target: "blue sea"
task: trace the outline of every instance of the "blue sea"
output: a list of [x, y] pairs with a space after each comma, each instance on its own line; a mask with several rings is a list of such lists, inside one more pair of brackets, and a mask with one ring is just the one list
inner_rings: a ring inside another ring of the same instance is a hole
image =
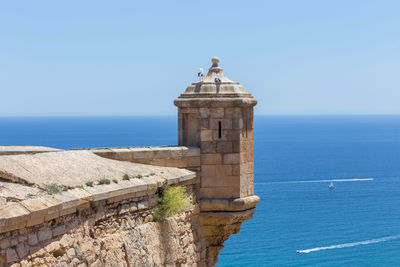
[[[232, 235], [221, 252], [217, 266], [400, 266], [400, 116], [255, 116], [255, 192], [261, 199], [252, 220], [243, 223], [241, 231], [238, 235]], [[39, 145], [66, 149], [80, 147], [140, 146], [177, 145], [177, 117], [66, 117], [0, 118], [0, 145]], [[350, 179], [334, 182], [335, 190], [328, 189], [330, 179]], [[366, 180], [350, 180], [371, 178]]]

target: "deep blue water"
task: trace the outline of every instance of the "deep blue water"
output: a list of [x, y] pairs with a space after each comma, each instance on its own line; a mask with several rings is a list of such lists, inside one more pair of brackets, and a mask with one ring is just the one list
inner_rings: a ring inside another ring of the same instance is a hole
[[[244, 223], [240, 234], [231, 236], [220, 255], [218, 266], [400, 266], [400, 201], [400, 116], [256, 116], [255, 121], [255, 190], [262, 200], [258, 205], [253, 219]], [[60, 118], [0, 118], [0, 145], [40, 145], [60, 148], [85, 147], [177, 145], [176, 117], [110, 117]], [[379, 240], [374, 243], [316, 251], [306, 254], [295, 251], [377, 239], [392, 236], [388, 241]], [[371, 181], [335, 182], [335, 190], [329, 191], [327, 182], [304, 183], [291, 181], [307, 181], [329, 179], [370, 178], [375, 178]]]

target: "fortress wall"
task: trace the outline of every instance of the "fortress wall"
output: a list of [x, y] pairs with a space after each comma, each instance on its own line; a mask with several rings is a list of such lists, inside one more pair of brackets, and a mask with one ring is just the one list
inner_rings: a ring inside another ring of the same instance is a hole
[[163, 265], [165, 264], [193, 266], [203, 261], [206, 254], [198, 241], [197, 230], [197, 224], [199, 209], [197, 204], [190, 210], [176, 215], [161, 223], [152, 221], [151, 210], [157, 203], [159, 189], [166, 185], [185, 185], [189, 193], [198, 194], [199, 180], [197, 173], [170, 179], [154, 178], [133, 179], [121, 181], [117, 184], [101, 185], [90, 187], [77, 188], [53, 195], [34, 199], [29, 199], [4, 206], [0, 206], [0, 266], [136, 266], [145, 266], [149, 264]]
[[[190, 168], [200, 168], [200, 147], [180, 146], [154, 146], [152, 147], [120, 147], [110, 148], [74, 148], [70, 150], [88, 150], [99, 156], [110, 159], [146, 164], [165, 167]], [[0, 156], [10, 155], [31, 154], [62, 151], [63, 150], [49, 147], [29, 146], [0, 146]]]
[[[235, 199], [199, 199], [200, 191], [200, 149], [195, 147], [173, 146], [168, 147], [77, 149], [67, 151], [29, 155], [6, 156], [0, 157], [4, 182], [0, 180], [0, 267], [5, 266], [146, 266], [214, 266], [218, 260], [217, 256], [230, 235], [238, 233], [242, 222], [251, 218], [259, 198], [255, 196]], [[155, 222], [152, 216], [152, 209], [157, 203], [158, 191], [166, 185], [183, 185], [195, 196], [196, 202], [192, 209], [167, 218], [165, 222]], [[41, 190], [51, 181], [68, 189], [59, 194], [49, 195]], [[96, 181], [100, 174], [117, 182], [106, 185], [83, 186], [88, 181]], [[128, 163], [131, 162], [161, 164], [183, 168], [181, 169]], [[21, 192], [17, 198], [9, 198], [11, 192]], [[16, 184], [20, 179], [29, 183]], [[130, 180], [124, 180], [125, 174], [129, 174]]]
[[[190, 85], [174, 102], [178, 109], [178, 146], [73, 149], [69, 151], [60, 151], [56, 149], [35, 147], [0, 147], [0, 266], [100, 266], [215, 266], [219, 252], [230, 235], [238, 233], [243, 222], [251, 218], [260, 199], [254, 195], [253, 122], [253, 107], [258, 103], [242, 85], [227, 78], [218, 64], [220, 60], [214, 56], [208, 74], [199, 81]], [[162, 222], [154, 222], [151, 210], [157, 203], [159, 193], [164, 185], [184, 185], [195, 195], [196, 203], [191, 210], [180, 212]], [[58, 185], [67, 191], [49, 196], [54, 190], [47, 189]], [[107, 185], [98, 185], [105, 180], [116, 182]], [[91, 185], [98, 179], [98, 184], [94, 187], [82, 185]]]
[[180, 146], [157, 146], [153, 147], [138, 147], [116, 148], [98, 148], [86, 149], [100, 156], [111, 159], [152, 165], [159, 166], [185, 168], [200, 168], [200, 148], [196, 147]]
[[[75, 148], [70, 150], [87, 150], [105, 158], [116, 160], [159, 166], [168, 167], [189, 168], [193, 169], [200, 168], [200, 147], [180, 146], [155, 146], [153, 147], [134, 147], [112, 148]], [[61, 149], [47, 147], [29, 146], [0, 146], [0, 156], [7, 155], [32, 154], [62, 151]]]
[[32, 146], [0, 146], [0, 156], [9, 155], [29, 154], [33, 154], [49, 152], [53, 152], [62, 151], [61, 149], [51, 148], [52, 147]]

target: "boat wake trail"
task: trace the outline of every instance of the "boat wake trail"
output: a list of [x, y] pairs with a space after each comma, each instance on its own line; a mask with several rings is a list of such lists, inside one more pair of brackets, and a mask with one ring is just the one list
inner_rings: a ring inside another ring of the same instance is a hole
[[370, 181], [375, 180], [372, 178], [354, 178], [350, 179], [335, 179], [319, 180], [315, 180], [297, 181], [289, 181], [275, 182], [257, 183], [255, 184], [286, 184], [305, 183], [316, 183], [335, 182], [346, 182], [365, 181]]
[[320, 247], [309, 249], [301, 250], [297, 250], [297, 253], [308, 253], [322, 250], [335, 249], [351, 247], [370, 244], [383, 242], [392, 240], [400, 238], [400, 235], [394, 235], [392, 236], [388, 236], [380, 238], [362, 241], [358, 242], [348, 243], [341, 244], [328, 246], [324, 247]]

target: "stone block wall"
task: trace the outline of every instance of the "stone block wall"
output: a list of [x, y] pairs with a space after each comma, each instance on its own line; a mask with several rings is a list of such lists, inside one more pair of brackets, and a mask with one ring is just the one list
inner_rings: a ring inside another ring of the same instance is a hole
[[96, 148], [86, 149], [100, 156], [111, 159], [123, 161], [127, 161], [137, 163], [148, 164], [157, 166], [172, 167], [182, 168], [197, 169], [200, 167], [200, 150], [198, 147], [178, 146], [157, 146], [155, 147], [137, 147], [115, 148]]
[[[252, 217], [259, 198], [250, 194], [253, 170], [252, 165], [252, 144], [253, 140], [252, 123], [246, 122], [246, 116], [252, 117], [251, 110], [227, 108], [204, 109], [199, 117], [202, 125], [198, 131], [201, 138], [200, 148], [183, 146], [130, 148], [106, 148], [86, 149], [102, 157], [115, 160], [162, 166], [192, 169], [191, 174], [179, 177], [163, 178], [149, 175], [139, 179], [122, 180], [108, 185], [82, 186], [51, 196], [43, 196], [18, 202], [0, 205], [0, 266], [139, 266], [214, 266], [218, 260], [217, 256], [230, 235], [238, 233], [242, 222]], [[154, 222], [151, 211], [157, 202], [159, 188], [167, 185], [185, 185], [188, 191], [194, 193], [197, 202], [191, 210], [179, 213], [163, 222]], [[237, 191], [243, 187], [250, 189], [239, 192], [244, 195], [237, 199]]]
[[[250, 196], [254, 195], [253, 184], [253, 178], [254, 174], [253, 163], [253, 107], [235, 107], [229, 106], [225, 107], [189, 108], [184, 107], [179, 109], [179, 145], [200, 145], [201, 183], [200, 194], [201, 198], [238, 198]], [[191, 136], [189, 139], [185, 136], [191, 132]]]
[[26, 200], [0, 207], [0, 266], [144, 266], [148, 264], [194, 266], [205, 262], [206, 248], [200, 245], [197, 230], [197, 223], [199, 211], [198, 203], [190, 210], [181, 213], [163, 223], [153, 222], [151, 211], [157, 202], [159, 188], [165, 185], [181, 185], [186, 186], [189, 193], [193, 193], [195, 198], [198, 191], [199, 181], [197, 174], [190, 175], [169, 179], [151, 178], [135, 179], [122, 181], [117, 184], [99, 185], [92, 187], [77, 188], [50, 196]]
[[242, 120], [239, 121], [241, 125], [240, 140], [239, 146], [240, 154], [240, 193], [241, 197], [245, 197], [254, 195], [254, 153], [253, 149], [254, 145], [253, 116], [253, 108], [241, 108], [241, 116]]

